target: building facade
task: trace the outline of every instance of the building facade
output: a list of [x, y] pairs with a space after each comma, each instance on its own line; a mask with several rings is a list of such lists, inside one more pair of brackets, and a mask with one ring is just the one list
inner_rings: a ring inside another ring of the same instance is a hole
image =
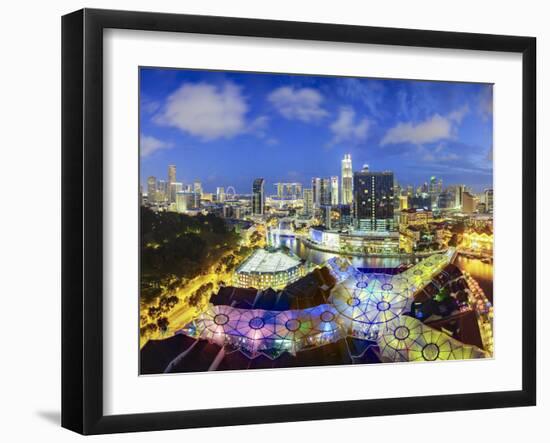
[[342, 161], [341, 168], [341, 203], [345, 205], [351, 205], [353, 198], [353, 176], [351, 155], [347, 153]]
[[386, 171], [382, 172], [376, 172], [370, 171], [366, 165], [362, 170], [354, 173], [353, 186], [353, 207], [354, 225], [357, 230], [371, 232], [383, 231], [388, 232], [395, 232], [397, 228], [394, 218], [394, 177], [393, 172]]
[[263, 216], [265, 211], [265, 195], [264, 190], [265, 180], [262, 178], [258, 178], [253, 181], [252, 192], [252, 214], [258, 216]]

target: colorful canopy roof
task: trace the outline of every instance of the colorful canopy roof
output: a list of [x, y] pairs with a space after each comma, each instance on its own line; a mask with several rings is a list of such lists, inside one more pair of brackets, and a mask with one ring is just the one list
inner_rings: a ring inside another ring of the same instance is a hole
[[258, 309], [239, 309], [222, 305], [211, 305], [193, 322], [180, 331], [187, 335], [208, 340], [221, 346], [230, 345], [236, 347], [252, 358], [262, 354], [274, 359], [286, 352], [295, 353], [305, 349], [338, 341], [347, 336], [377, 341], [383, 361], [424, 361], [482, 357], [486, 354], [476, 347], [462, 344], [444, 333], [429, 327], [412, 317], [405, 315], [409, 310], [414, 294], [426, 285], [451, 261], [454, 251], [433, 255], [400, 274], [362, 273], [350, 266], [346, 267], [340, 262], [332, 260], [328, 268], [338, 270], [335, 275], [339, 283], [333, 288], [328, 303], [301, 310], [273, 311]]

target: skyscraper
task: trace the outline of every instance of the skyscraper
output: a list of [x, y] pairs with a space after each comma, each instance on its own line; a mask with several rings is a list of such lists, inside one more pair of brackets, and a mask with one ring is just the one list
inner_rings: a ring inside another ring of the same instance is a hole
[[176, 181], [176, 166], [174, 165], [169, 165], [168, 168], [168, 184], [175, 183]]
[[202, 191], [203, 193], [201, 181], [197, 180], [196, 180], [193, 185], [193, 192], [197, 194], [198, 194], [199, 198], [202, 197]]
[[333, 176], [332, 178], [331, 176], [331, 204], [336, 207], [339, 203], [339, 180], [337, 176]]
[[485, 197], [486, 211], [491, 214], [493, 213], [493, 190], [494, 189], [490, 188], [484, 190]]
[[220, 202], [224, 202], [225, 200], [225, 191], [224, 187], [217, 187], [216, 189], [216, 193], [217, 201]]
[[353, 198], [354, 218], [355, 228], [364, 231], [395, 231], [397, 227], [394, 220], [394, 177], [393, 172], [371, 172], [366, 165], [362, 170], [354, 173], [353, 178], [353, 184], [354, 194]]
[[[176, 166], [174, 165], [169, 165], [168, 168], [168, 178], [167, 189], [168, 199], [170, 203], [174, 202], [175, 204], [176, 193], [177, 191], [172, 192], [172, 184], [177, 182], [176, 181]], [[181, 187], [179, 190], [181, 191]]]
[[178, 182], [173, 182], [169, 184], [170, 202], [172, 203], [176, 203], [176, 199], [177, 193], [182, 191], [183, 189], [183, 184]]
[[476, 211], [477, 207], [477, 200], [478, 200], [473, 194], [468, 191], [464, 191], [462, 195], [462, 212], [466, 214], [472, 214]]
[[346, 154], [343, 159], [341, 163], [341, 203], [344, 204], [351, 205], [353, 198], [353, 176], [351, 154]]
[[321, 202], [321, 178], [317, 177], [316, 177], [312, 179], [312, 185], [313, 199], [314, 207], [318, 208], [320, 206]]
[[148, 203], [152, 203], [156, 201], [157, 186], [157, 181], [156, 177], [152, 176], [149, 176], [147, 180], [147, 193]]
[[264, 184], [265, 182], [263, 178], [258, 178], [253, 181], [252, 192], [252, 215], [264, 215], [265, 196], [264, 193]]
[[304, 203], [303, 210], [304, 215], [308, 215], [308, 216], [313, 214], [313, 208], [314, 202], [313, 195], [313, 191], [314, 190], [307, 188], [303, 190], [303, 199]]
[[319, 197], [319, 202], [320, 206], [330, 206], [332, 202], [331, 191], [331, 178], [320, 178]]

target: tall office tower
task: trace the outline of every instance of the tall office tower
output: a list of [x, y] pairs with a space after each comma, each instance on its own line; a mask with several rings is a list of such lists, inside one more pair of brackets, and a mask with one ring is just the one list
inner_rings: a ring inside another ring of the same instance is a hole
[[177, 182], [176, 181], [176, 166], [174, 165], [169, 165], [168, 168], [168, 181], [167, 188], [168, 198], [170, 203], [175, 203], [175, 193], [172, 193], [172, 184]]
[[177, 182], [176, 181], [176, 166], [174, 165], [169, 165], [168, 168], [168, 182], [169, 184]]
[[313, 194], [313, 189], [311, 189], [307, 188], [303, 190], [303, 199], [304, 203], [303, 210], [304, 215], [308, 215], [308, 216], [313, 214], [314, 201]]
[[456, 185], [449, 188], [454, 195], [454, 207], [457, 209], [461, 209], [463, 204], [463, 194], [465, 191], [465, 186], [463, 185]]
[[321, 198], [321, 178], [316, 177], [312, 179], [312, 185], [313, 199], [314, 207], [318, 208], [320, 206]]
[[397, 226], [394, 219], [394, 176], [393, 172], [386, 171], [382, 172], [371, 172], [366, 165], [361, 171], [355, 172], [353, 178], [354, 194], [353, 198], [354, 218], [355, 227], [359, 230], [366, 231], [397, 231]]
[[330, 230], [331, 228], [332, 230], [332, 222], [331, 218], [332, 208], [330, 205], [325, 205], [321, 206], [321, 214], [322, 222], [325, 228]]
[[216, 193], [217, 201], [220, 202], [224, 202], [225, 200], [225, 191], [224, 187], [217, 187], [216, 189]]
[[156, 177], [152, 176], [149, 176], [147, 180], [147, 193], [148, 203], [152, 203], [156, 201], [157, 187], [157, 181]]
[[464, 191], [462, 195], [462, 212], [466, 214], [470, 214], [474, 213], [477, 209], [477, 206], [478, 200], [474, 195], [467, 191]]
[[178, 182], [173, 182], [169, 184], [169, 199], [171, 203], [176, 203], [176, 199], [177, 193], [182, 191], [183, 189], [183, 184]]
[[276, 183], [277, 191], [277, 196], [278, 198], [282, 198], [284, 197], [285, 189], [285, 183]]
[[339, 180], [337, 176], [333, 176], [332, 178], [331, 176], [331, 204], [336, 207], [339, 203]]
[[295, 183], [295, 188], [296, 198], [298, 199], [302, 198], [303, 193], [302, 192], [302, 184], [300, 183]]
[[406, 194], [408, 197], [412, 197], [413, 195], [413, 187], [412, 185], [408, 185], [406, 189]]
[[181, 213], [196, 207], [195, 203], [195, 198], [196, 194], [188, 192], [180, 192], [182, 191], [176, 193], [176, 211]]
[[493, 213], [493, 188], [489, 188], [484, 190], [485, 197], [486, 211], [491, 214]]
[[264, 187], [265, 180], [262, 178], [258, 178], [253, 181], [252, 192], [252, 215], [264, 215], [265, 200]]
[[353, 176], [351, 155], [347, 153], [341, 163], [341, 203], [346, 205], [351, 205], [353, 198]]
[[157, 183], [157, 201], [161, 202], [164, 201], [168, 198], [168, 186], [166, 181], [164, 180], [158, 180]]
[[331, 179], [329, 178], [322, 178], [320, 181], [320, 195], [319, 202], [320, 206], [324, 206], [331, 205], [332, 200], [331, 193]]
[[441, 193], [442, 183], [440, 179], [438, 183], [436, 176], [431, 176], [430, 179], [428, 190], [428, 194], [430, 195], [431, 203], [432, 208], [437, 208], [439, 194]]
[[202, 186], [202, 185], [200, 181], [196, 180], [193, 184], [193, 192], [199, 195], [199, 198], [202, 197], [202, 191], [203, 193]]

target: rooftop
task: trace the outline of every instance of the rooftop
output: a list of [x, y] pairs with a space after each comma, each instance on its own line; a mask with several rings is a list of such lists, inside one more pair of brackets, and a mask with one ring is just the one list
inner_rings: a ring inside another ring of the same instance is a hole
[[237, 273], [275, 273], [285, 271], [299, 265], [302, 262], [296, 257], [280, 251], [269, 251], [262, 249], [258, 249], [237, 269]]

